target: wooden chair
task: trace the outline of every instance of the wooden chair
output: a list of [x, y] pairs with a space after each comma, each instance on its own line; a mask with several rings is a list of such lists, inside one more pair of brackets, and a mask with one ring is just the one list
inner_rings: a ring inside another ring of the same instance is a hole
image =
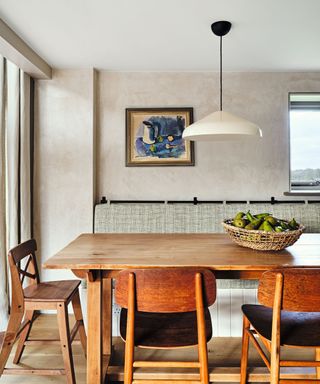
[[[215, 278], [212, 272], [208, 270], [191, 268], [161, 268], [159, 269], [141, 269], [121, 271], [117, 277], [115, 291], [115, 300], [122, 308], [120, 318], [120, 334], [125, 343], [125, 356], [124, 379], [125, 384], [145, 382], [145, 380], [133, 380], [133, 368], [140, 367], [200, 368], [200, 383], [205, 384], [209, 383], [208, 368], [207, 343], [212, 337], [211, 319], [208, 307], [214, 303], [216, 298], [216, 287]], [[197, 362], [149, 361], [134, 361], [134, 347], [161, 349], [169, 349], [194, 346], [198, 345], [199, 358]]]
[[[258, 298], [260, 305], [243, 305], [243, 332], [241, 366], [241, 384], [245, 384], [247, 380], [247, 370], [249, 339], [253, 343], [270, 372], [270, 383], [313, 383], [320, 382], [320, 360], [320, 339], [320, 268], [284, 268], [265, 272], [260, 281], [258, 291]], [[282, 346], [301, 348], [315, 348], [316, 352], [315, 361], [295, 361], [281, 360], [280, 350]], [[280, 379], [280, 367], [316, 367], [316, 379]], [[258, 340], [262, 343], [268, 352], [264, 352]]]
[[[35, 240], [29, 240], [10, 250], [8, 256], [11, 275], [12, 295], [11, 311], [6, 332], [2, 336], [2, 342], [0, 342], [0, 378], [2, 374], [15, 374], [24, 375], [28, 374], [45, 375], [66, 375], [67, 383], [75, 383], [75, 376], [71, 345], [77, 332], [79, 332], [81, 344], [86, 354], [86, 338], [78, 289], [80, 281], [76, 280], [58, 281], [41, 283], [39, 277], [35, 254], [37, 248]], [[18, 339], [18, 343], [13, 362], [18, 365], [26, 345], [43, 344], [54, 344], [61, 343], [62, 352], [65, 369], [36, 369], [14, 368], [5, 368], [6, 363], [12, 349], [13, 345]], [[60, 340], [30, 340], [29, 335], [35, 316], [36, 310], [56, 310], [57, 312]], [[76, 323], [70, 333], [68, 314], [68, 304], [72, 302]], [[29, 285], [23, 289], [24, 281], [27, 276]], [[21, 267], [23, 261], [24, 268]]]

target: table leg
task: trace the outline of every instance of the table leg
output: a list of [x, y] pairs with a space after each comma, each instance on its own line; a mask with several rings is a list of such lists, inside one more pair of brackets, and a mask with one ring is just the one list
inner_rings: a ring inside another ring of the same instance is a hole
[[87, 274], [87, 318], [88, 322], [87, 339], [87, 384], [103, 384], [104, 380], [102, 373], [102, 334], [101, 330], [102, 326], [102, 286], [101, 271], [89, 271]]

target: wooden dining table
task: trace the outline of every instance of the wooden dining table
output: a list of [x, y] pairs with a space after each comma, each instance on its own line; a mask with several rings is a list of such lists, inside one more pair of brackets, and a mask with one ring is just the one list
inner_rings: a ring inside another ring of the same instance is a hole
[[[320, 234], [303, 234], [294, 245], [281, 251], [258, 251], [238, 246], [225, 234], [164, 234], [101, 233], [97, 234], [82, 234], [43, 264], [43, 268], [54, 269], [71, 269], [76, 276], [87, 280], [87, 319], [88, 323], [87, 332], [87, 384], [103, 383], [107, 373], [113, 350], [112, 343], [112, 279], [116, 277], [119, 271], [129, 268], [196, 267], [208, 268], [214, 272], [217, 279], [259, 279], [263, 272], [270, 269], [280, 267], [320, 267]], [[233, 376], [226, 373], [223, 381], [235, 381]]]

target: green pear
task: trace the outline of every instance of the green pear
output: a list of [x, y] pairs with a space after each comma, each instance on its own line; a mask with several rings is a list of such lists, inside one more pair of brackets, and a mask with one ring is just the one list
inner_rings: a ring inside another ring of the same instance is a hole
[[244, 228], [245, 227], [247, 223], [246, 220], [240, 218], [240, 219], [233, 220], [233, 225], [240, 228]]
[[239, 212], [235, 215], [234, 220], [242, 219], [245, 214], [244, 212]]
[[278, 223], [277, 219], [272, 216], [268, 216], [263, 219], [272, 225], [272, 226], [276, 226]]

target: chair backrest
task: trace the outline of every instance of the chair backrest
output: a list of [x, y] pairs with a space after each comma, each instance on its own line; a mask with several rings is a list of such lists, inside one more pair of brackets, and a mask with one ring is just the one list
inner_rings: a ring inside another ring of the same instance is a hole
[[120, 272], [116, 279], [115, 294], [115, 299], [118, 305], [125, 308], [128, 308], [128, 288], [129, 274], [133, 273], [135, 277], [135, 287], [136, 309], [143, 312], [183, 312], [194, 311], [196, 307], [195, 277], [197, 273], [202, 273], [203, 293], [203, 303], [207, 307], [213, 304], [216, 298], [216, 283], [214, 274], [209, 270], [197, 268], [153, 268], [151, 269], [140, 269], [124, 270]]
[[306, 312], [320, 312], [320, 268], [288, 268], [276, 269], [265, 272], [260, 280], [258, 290], [258, 299], [260, 303], [271, 308], [273, 306], [275, 293], [276, 279], [277, 274], [281, 273], [283, 277], [282, 302], [281, 309], [289, 311]]
[[20, 299], [23, 298], [23, 285], [27, 276], [29, 284], [38, 284], [40, 281], [38, 269], [35, 254], [37, 247], [36, 241], [32, 239], [18, 245], [10, 250], [8, 254], [9, 263], [11, 276], [13, 297], [16, 294]]

